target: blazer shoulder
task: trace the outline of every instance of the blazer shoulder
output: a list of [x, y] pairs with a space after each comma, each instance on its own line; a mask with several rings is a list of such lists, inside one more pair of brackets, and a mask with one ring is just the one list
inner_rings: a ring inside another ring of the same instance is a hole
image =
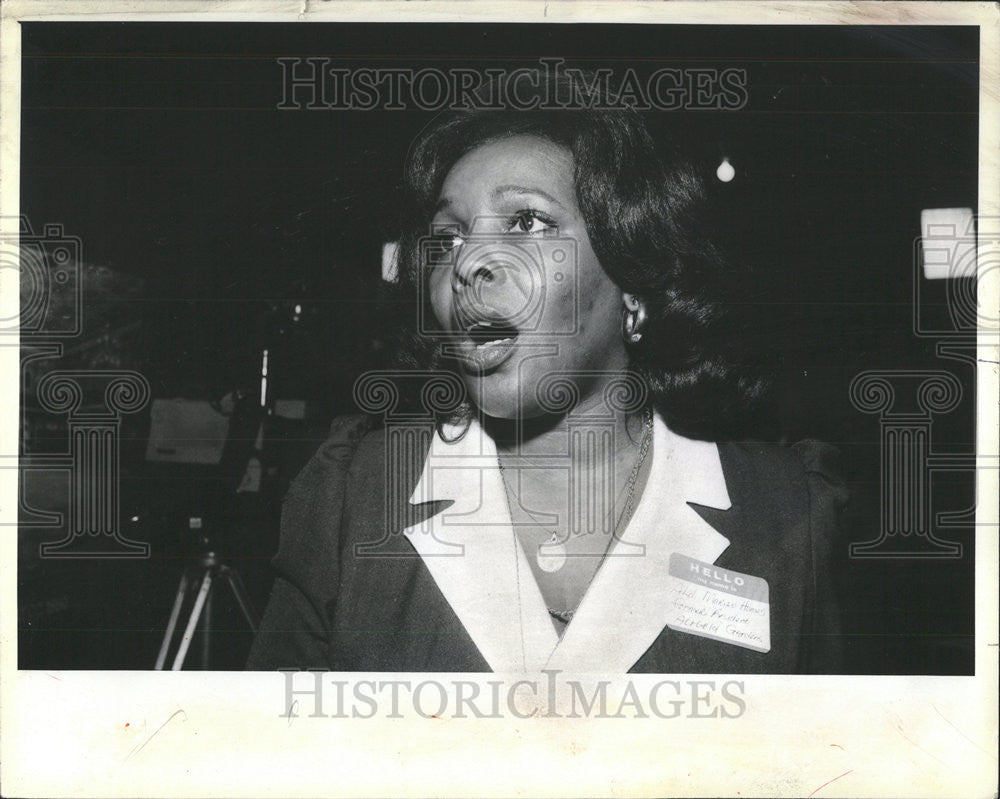
[[765, 480], [800, 481], [804, 475], [804, 468], [802, 458], [794, 448], [786, 445], [761, 441], [719, 442], [718, 447], [720, 460], [728, 477], [732, 476], [741, 482], [751, 482]]
[[837, 506], [842, 507], [849, 500], [849, 490], [843, 472], [840, 450], [835, 446], [815, 440], [809, 439], [794, 444], [791, 448], [798, 456], [807, 475], [814, 496], [824, 496]]
[[806, 472], [824, 474], [834, 478], [842, 473], [841, 452], [836, 446], [813, 439], [806, 439], [796, 443], [789, 448], [798, 455]]
[[[359, 496], [371, 498], [371, 492], [407, 489], [411, 492], [422, 469], [433, 432], [433, 426], [421, 423], [387, 428], [374, 417], [357, 414], [335, 418], [330, 427], [329, 435], [289, 487], [284, 504], [285, 511], [295, 508], [308, 509], [317, 514], [338, 517], [345, 507], [353, 505]], [[386, 502], [383, 495], [377, 502], [381, 506]], [[409, 492], [402, 500], [409, 500]], [[401, 440], [389, 440], [397, 436]]]
[[370, 475], [373, 469], [383, 470], [387, 459], [392, 462], [394, 470], [405, 469], [407, 473], [416, 469], [418, 473], [422, 469], [434, 432], [434, 424], [421, 420], [415, 420], [412, 424], [394, 425], [388, 429], [369, 416], [367, 423], [362, 427], [355, 429], [356, 442], [350, 469], [352, 475]]
[[313, 493], [332, 479], [344, 475], [353, 461], [362, 441], [368, 434], [373, 424], [371, 418], [361, 414], [337, 416], [331, 423], [325, 439], [307, 460], [304, 466], [290, 484], [287, 498], [296, 497]]
[[751, 468], [759, 470], [789, 470], [800, 473], [816, 473], [834, 477], [841, 473], [841, 458], [839, 449], [827, 443], [812, 439], [806, 439], [790, 445], [756, 440], [733, 442], [720, 442], [718, 446], [721, 458], [744, 468]]
[[841, 506], [848, 500], [848, 489], [842, 474], [840, 452], [835, 446], [815, 440], [807, 439], [791, 445], [757, 441], [719, 443], [720, 460], [729, 481], [759, 491], [763, 484], [789, 487], [797, 485], [805, 489], [812, 497], [828, 499]]

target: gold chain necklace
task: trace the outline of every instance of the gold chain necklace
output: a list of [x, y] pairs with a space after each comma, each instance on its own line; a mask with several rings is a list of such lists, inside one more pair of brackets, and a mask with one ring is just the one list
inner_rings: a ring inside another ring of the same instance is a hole
[[[544, 531], [551, 534], [547, 541], [539, 545], [536, 554], [536, 562], [541, 570], [550, 573], [560, 570], [567, 560], [567, 553], [565, 545], [560, 538], [559, 533], [548, 528], [532, 513], [521, 505], [522, 510]], [[645, 413], [644, 432], [639, 454], [626, 483], [626, 506], [617, 520], [612, 534], [612, 538], [618, 534], [623, 522], [631, 518], [637, 477], [646, 457], [652, 438], [653, 415], [651, 409], [647, 408]], [[507, 481], [505, 469], [498, 455], [498, 465], [508, 502], [508, 506], [513, 517], [511, 499], [513, 494]], [[574, 611], [549, 611], [566, 623]]]

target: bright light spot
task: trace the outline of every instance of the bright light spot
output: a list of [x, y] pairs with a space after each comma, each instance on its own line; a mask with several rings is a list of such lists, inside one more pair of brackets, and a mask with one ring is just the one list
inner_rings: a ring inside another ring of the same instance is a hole
[[388, 242], [383, 244], [382, 253], [382, 263], [381, 265], [383, 282], [394, 283], [398, 281], [398, 256], [399, 242]]
[[301, 314], [302, 309], [300, 304], [297, 304], [294, 309], [294, 313], [297, 315]]
[[722, 162], [717, 169], [716, 173], [719, 180], [727, 183], [733, 180], [735, 176], [735, 170], [727, 158], [723, 158]]

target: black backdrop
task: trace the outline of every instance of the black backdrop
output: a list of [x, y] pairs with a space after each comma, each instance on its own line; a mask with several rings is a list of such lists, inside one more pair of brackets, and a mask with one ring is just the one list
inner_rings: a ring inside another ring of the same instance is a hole
[[[423, 111], [278, 110], [284, 82], [278, 57], [329, 57], [346, 67], [517, 67], [551, 56], [588, 68], [745, 68], [750, 100], [740, 111], [657, 112], [650, 124], [680, 124], [699, 163], [710, 175], [724, 154], [738, 170], [732, 184], [713, 183], [724, 211], [725, 237], [759, 277], [750, 301], [765, 309], [761, 338], [769, 342], [778, 372], [782, 438], [817, 437], [840, 445], [854, 495], [846, 526], [849, 541], [871, 540], [879, 528], [879, 428], [877, 418], [851, 407], [847, 385], [863, 369], [947, 369], [963, 383], [965, 400], [934, 423], [936, 447], [970, 453], [973, 439], [972, 367], [936, 357], [933, 340], [913, 335], [913, 247], [922, 207], [977, 206], [978, 36], [976, 28], [541, 25], [29, 23], [22, 25], [21, 210], [36, 228], [55, 221], [82, 240], [84, 261], [95, 276], [85, 284], [83, 338], [117, 364], [146, 375], [156, 397], [215, 398], [252, 378], [260, 348], [283, 329], [272, 370], [280, 395], [309, 400], [309, 423], [286, 432], [276, 486], [254, 497], [231, 500], [228, 484], [209, 468], [156, 469], [142, 460], [149, 415], [131, 418], [123, 429], [122, 514], [139, 518], [129, 534], [152, 543], [152, 557], [141, 561], [48, 561], [38, 557], [38, 542], [61, 538], [60, 531], [21, 530], [19, 665], [26, 668], [145, 668], [152, 664], [179, 570], [194, 547], [184, 521], [191, 514], [209, 516], [259, 604], [268, 594], [279, 492], [333, 414], [352, 411], [351, 386], [356, 376], [379, 361], [380, 244], [394, 236], [400, 172], [411, 140], [433, 115]], [[963, 557], [944, 561], [857, 561], [842, 557], [837, 580], [845, 597], [849, 671], [860, 673], [971, 673], [973, 534], [970, 526], [949, 536], [964, 543]], [[238, 667], [249, 639], [231, 608], [222, 607], [216, 667]], [[935, 487], [934, 510], [960, 510], [973, 503], [971, 473], [943, 477]], [[943, 282], [925, 286], [923, 313], [943, 315]], [[47, 438], [36, 433], [21, 444], [44, 452]], [[287, 324], [293, 305], [303, 306], [298, 323]]]

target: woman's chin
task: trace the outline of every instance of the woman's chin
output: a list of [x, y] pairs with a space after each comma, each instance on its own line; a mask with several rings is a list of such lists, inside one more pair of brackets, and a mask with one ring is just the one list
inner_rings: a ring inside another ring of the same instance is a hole
[[511, 421], [521, 418], [525, 418], [530, 415], [519, 409], [516, 398], [508, 402], [495, 397], [488, 398], [479, 398], [477, 402], [474, 398], [474, 403], [480, 412], [487, 418], [503, 421]]
[[537, 408], [534, 403], [527, 403], [516, 385], [512, 385], [512, 381], [491, 379], [491, 376], [485, 376], [467, 383], [470, 400], [484, 416], [494, 419], [508, 421], [531, 418], [542, 413], [541, 409]]

